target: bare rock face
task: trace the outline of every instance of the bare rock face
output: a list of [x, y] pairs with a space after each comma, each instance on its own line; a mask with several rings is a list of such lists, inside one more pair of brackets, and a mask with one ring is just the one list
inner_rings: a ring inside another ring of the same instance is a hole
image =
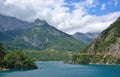
[[103, 31], [91, 44], [86, 51], [90, 53], [90, 52], [94, 52], [95, 55], [102, 55], [104, 56], [109, 55], [113, 57], [109, 57], [109, 58], [107, 62], [110, 63], [116, 63], [120, 62], [120, 60], [117, 59], [120, 59], [119, 55], [120, 57], [120, 16], [114, 23], [110, 25], [110, 27]]
[[119, 52], [120, 50], [120, 43], [119, 45], [120, 41], [120, 32], [119, 34], [120, 30], [120, 18], [119, 18], [112, 24], [111, 24], [109, 28], [108, 28], [104, 31], [96, 38], [88, 49], [89, 52], [113, 52], [111, 53], [115, 52]]
[[23, 39], [24, 41], [30, 44], [35, 47], [38, 47], [42, 45], [42, 43], [38, 38], [37, 36], [30, 37], [24, 36]]
[[109, 47], [109, 53], [112, 55], [118, 57], [116, 56], [120, 55], [120, 38], [118, 38], [115, 44], [114, 44], [110, 46]]

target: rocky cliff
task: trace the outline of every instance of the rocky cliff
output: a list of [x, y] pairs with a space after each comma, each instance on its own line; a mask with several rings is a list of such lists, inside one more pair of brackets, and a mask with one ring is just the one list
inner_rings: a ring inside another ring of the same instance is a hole
[[90, 63], [108, 64], [120, 64], [120, 17], [112, 24], [98, 36], [88, 47], [83, 50], [83, 52], [78, 53], [80, 54], [75, 55], [71, 58], [74, 58], [72, 59], [74, 63], [83, 63], [87, 64]]
[[100, 52], [102, 52], [113, 55], [120, 55], [120, 16], [114, 23], [110, 25], [110, 27], [103, 31], [93, 42], [90, 46], [87, 51], [90, 52], [97, 52], [95, 53]]

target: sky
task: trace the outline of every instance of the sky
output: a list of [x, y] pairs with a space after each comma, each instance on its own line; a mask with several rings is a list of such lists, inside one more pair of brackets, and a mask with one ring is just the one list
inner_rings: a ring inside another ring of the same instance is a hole
[[120, 15], [120, 0], [0, 0], [0, 14], [16, 17], [23, 20], [28, 21], [33, 21], [37, 18], [47, 21], [49, 24], [55, 27], [60, 30], [69, 34], [73, 34], [76, 32], [80, 32], [85, 33], [90, 32], [94, 33], [95, 32], [100, 32], [104, 30], [109, 27], [109, 25], [113, 23]]

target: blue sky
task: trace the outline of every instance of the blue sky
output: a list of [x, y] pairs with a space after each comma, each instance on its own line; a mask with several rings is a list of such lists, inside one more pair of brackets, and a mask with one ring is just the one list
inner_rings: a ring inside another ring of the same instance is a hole
[[120, 0], [0, 0], [0, 14], [16, 17], [23, 20], [28, 21], [33, 21], [37, 18], [47, 21], [49, 24], [55, 27], [60, 30], [69, 34], [73, 34], [76, 32], [80, 32], [84, 33], [91, 32], [100, 32], [104, 30], [109, 27], [109, 25], [113, 23], [120, 15]]
[[[94, 7], [88, 8], [87, 6], [86, 8], [89, 13], [89, 14], [96, 15], [103, 15], [108, 14], [112, 12], [120, 11], [120, 0], [95, 0], [96, 2], [96, 6]], [[72, 10], [70, 11], [74, 10], [74, 5], [73, 7], [72, 3], [78, 3], [86, 0], [66, 0], [64, 1], [68, 3], [67, 7], [68, 7]], [[104, 8], [102, 9], [101, 10], [102, 6], [102, 4]]]
[[[108, 14], [112, 12], [120, 11], [120, 0], [98, 0], [100, 1], [98, 5], [96, 7], [89, 9], [92, 10], [88, 12], [91, 14], [100, 15]], [[102, 10], [101, 11], [102, 3], [104, 5], [105, 3], [105, 8]], [[115, 5], [115, 1], [119, 1], [116, 3]], [[95, 10], [95, 11], [94, 12], [94, 10]]]

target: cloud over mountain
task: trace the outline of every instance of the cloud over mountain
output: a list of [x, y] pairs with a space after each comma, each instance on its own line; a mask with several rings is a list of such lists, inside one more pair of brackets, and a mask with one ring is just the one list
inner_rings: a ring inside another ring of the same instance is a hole
[[[116, 18], [120, 16], [120, 11], [119, 9], [114, 11], [114, 10], [112, 11], [108, 10], [104, 13], [100, 12], [102, 11], [101, 9], [105, 10], [108, 8], [107, 4], [101, 5], [104, 3], [97, 0], [61, 0], [0, 0], [0, 13], [3, 14], [11, 16], [14, 16], [21, 19], [26, 20], [32, 21], [37, 18], [39, 18], [43, 20], [45, 20], [50, 24], [63, 31], [67, 33], [72, 34], [76, 32], [99, 32], [107, 28], [110, 24], [116, 20]], [[109, 2], [113, 7], [113, 5], [116, 6], [112, 8], [117, 9], [119, 4], [120, 3], [116, 0], [110, 0], [113, 1], [113, 4]], [[97, 13], [101, 13], [100, 15]], [[108, 11], [110, 12], [107, 12]]]

